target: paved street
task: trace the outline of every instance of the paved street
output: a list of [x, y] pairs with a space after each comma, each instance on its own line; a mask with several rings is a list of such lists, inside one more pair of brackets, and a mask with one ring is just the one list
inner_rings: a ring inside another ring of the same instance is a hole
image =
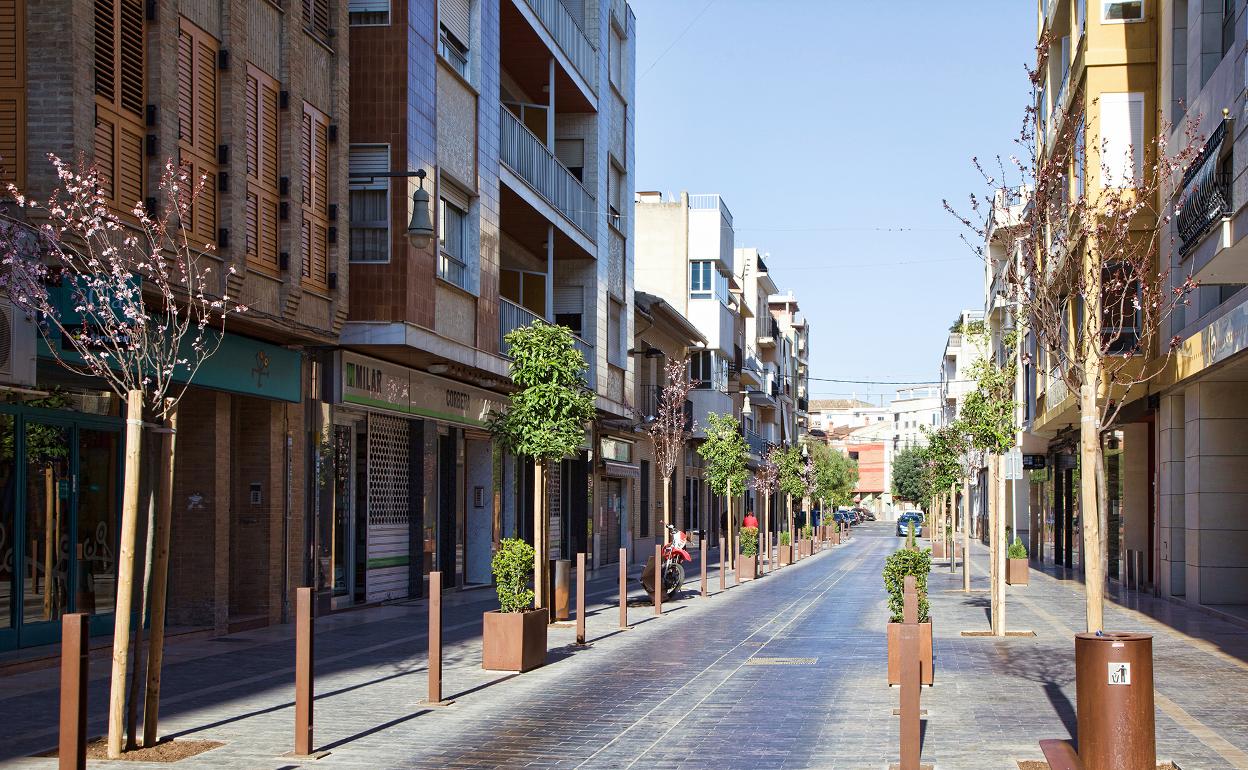
[[[312, 763], [279, 756], [291, 748], [293, 648], [285, 627], [175, 645], [167, 672], [164, 733], [223, 741], [226, 746], [178, 764], [190, 768], [594, 767], [881, 768], [896, 756], [896, 691], [884, 686], [884, 597], [879, 576], [884, 557], [900, 543], [887, 524], [866, 525], [852, 542], [709, 600], [688, 596], [655, 621], [650, 606], [631, 607], [632, 630], [617, 633], [615, 607], [598, 606], [589, 623], [590, 648], [576, 650], [573, 628], [552, 628], [550, 666], [518, 677], [479, 669], [479, 613], [490, 606], [491, 594], [472, 592], [453, 596], [445, 613], [449, 640], [445, 692], [456, 704], [433, 710], [419, 706], [425, 692], [423, 604], [390, 606], [322, 618], [317, 641], [317, 745], [331, 754]], [[1033, 572], [1032, 585], [1009, 590], [1009, 627], [1037, 634], [999, 641], [961, 636], [960, 631], [986, 629], [986, 592], [962, 595], [959, 580], [937, 568], [930, 583], [936, 636], [936, 686], [922, 693], [927, 717], [924, 757], [940, 768], [1011, 768], [1015, 759], [1038, 759], [1037, 739], [1068, 736], [1074, 721], [1073, 649], [1069, 636], [1083, 618], [1078, 584]], [[1183, 769], [1248, 767], [1248, 631], [1168, 604], [1132, 600], [1107, 608], [1110, 627], [1156, 632], [1158, 757], [1175, 760]], [[19, 759], [55, 744], [55, 671], [8, 676], [0, 687], [0, 766], [53, 768], [51, 759]], [[95, 666], [92, 732], [102, 730], [105, 665]], [[591, 585], [592, 598], [610, 602], [614, 586], [607, 580]], [[986, 553], [976, 547], [976, 589], [985, 587]], [[1158, 613], [1178, 631], [1168, 630], [1137, 610]]]

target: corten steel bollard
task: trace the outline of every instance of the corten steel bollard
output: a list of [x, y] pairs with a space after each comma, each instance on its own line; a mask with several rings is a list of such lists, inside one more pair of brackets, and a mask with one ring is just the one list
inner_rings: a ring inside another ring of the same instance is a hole
[[733, 571], [733, 586], [740, 585], [740, 564], [741, 556], [739, 547], [735, 549], [735, 564], [738, 566]]
[[577, 609], [576, 626], [576, 644], [582, 646], [586, 645], [586, 617], [585, 594], [585, 552], [577, 553], [576, 564], [576, 605]]
[[1154, 702], [1152, 659], [1152, 638], [1151, 634], [1104, 632], [1100, 634], [1078, 633], [1075, 637], [1078, 754], [1086, 770], [1110, 770], [1116, 768], [1152, 768], [1156, 766]]
[[428, 629], [428, 691], [425, 705], [440, 706], [447, 705], [451, 702], [442, 700], [442, 573], [438, 571], [431, 571], [428, 576], [429, 606]]
[[719, 537], [719, 588], [721, 592], [726, 590], [725, 552], [726, 546], [724, 537]]
[[64, 615], [62, 619], [62, 650], [61, 654], [60, 715], [58, 764], [59, 770], [81, 770], [86, 767], [86, 715], [89, 653], [88, 634], [88, 613], [73, 613]]
[[622, 630], [628, 628], [627, 585], [627, 551], [624, 547], [620, 549], [619, 574], [619, 625]]
[[902, 658], [899, 711], [900, 717], [899, 735], [900, 761], [899, 770], [920, 770], [921, 745], [920, 706], [921, 683], [920, 676], [918, 609], [918, 598], [915, 577], [905, 576], [903, 590], [903, 622], [900, 629], [901, 654]]
[[313, 589], [309, 587], [298, 587], [296, 591], [296, 660], [295, 683], [295, 754], [303, 756], [311, 755], [313, 751], [313, 660], [314, 653], [313, 636]]
[[662, 602], [664, 585], [663, 574], [662, 544], [656, 544], [655, 549], [655, 563], [656, 567], [653, 580], [654, 584], [654, 614], [657, 616], [662, 614]]
[[700, 581], [701, 597], [706, 598], [709, 596], [707, 574], [707, 549], [705, 537], [701, 538], [699, 547], [701, 572]]

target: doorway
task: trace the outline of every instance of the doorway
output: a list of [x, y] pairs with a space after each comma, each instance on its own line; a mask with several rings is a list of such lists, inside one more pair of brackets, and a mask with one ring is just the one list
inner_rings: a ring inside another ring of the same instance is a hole
[[0, 650], [56, 642], [59, 638], [61, 616], [69, 612], [91, 613], [90, 630], [93, 635], [112, 630], [115, 603], [121, 480], [121, 421], [104, 418], [85, 419], [78, 414], [8, 405], [0, 411]]
[[363, 517], [366, 464], [365, 443], [367, 439], [363, 420], [333, 425], [334, 479], [333, 524], [331, 535], [332, 607], [336, 609], [363, 602], [365, 595], [367, 540], [367, 524]]

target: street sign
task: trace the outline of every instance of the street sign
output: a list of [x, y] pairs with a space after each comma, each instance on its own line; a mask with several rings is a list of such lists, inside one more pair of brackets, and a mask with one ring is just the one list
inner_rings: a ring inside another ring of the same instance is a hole
[[1023, 468], [1026, 470], [1036, 470], [1046, 468], [1047, 463], [1047, 459], [1046, 455], [1040, 454], [1025, 454], [1023, 457]]
[[1016, 447], [1003, 456], [1004, 474], [1004, 478], [1008, 480], [1021, 480], [1023, 467], [1022, 457], [1020, 449]]
[[1129, 662], [1108, 662], [1108, 685], [1131, 685], [1131, 671]]

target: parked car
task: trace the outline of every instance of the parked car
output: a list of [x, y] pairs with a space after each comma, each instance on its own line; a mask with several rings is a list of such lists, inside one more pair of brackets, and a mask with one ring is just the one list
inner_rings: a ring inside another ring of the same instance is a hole
[[861, 520], [864, 521], [876, 521], [876, 516], [869, 508], [860, 508], [853, 509], [858, 513]]
[[909, 511], [898, 514], [897, 523], [897, 537], [903, 537], [907, 536], [910, 523], [913, 522], [917, 534], [919, 529], [923, 526], [923, 514], [915, 511]]

